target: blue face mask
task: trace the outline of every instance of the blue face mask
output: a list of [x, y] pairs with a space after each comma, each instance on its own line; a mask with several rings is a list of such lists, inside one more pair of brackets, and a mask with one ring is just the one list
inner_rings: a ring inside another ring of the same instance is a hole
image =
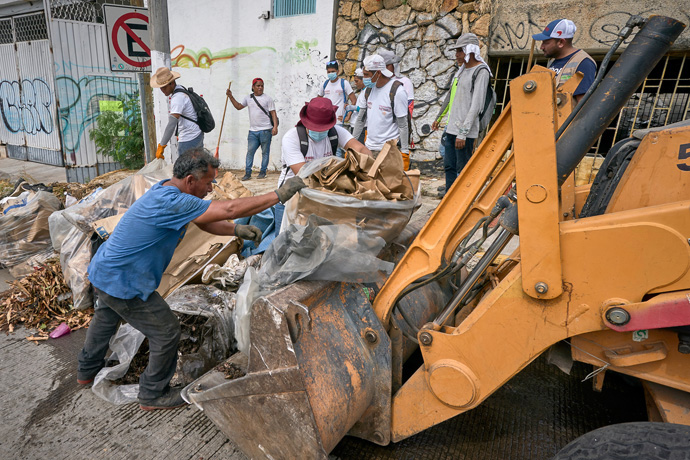
[[309, 137], [313, 140], [317, 142], [322, 140], [326, 138], [328, 134], [328, 131], [321, 131], [323, 132], [308, 130]]
[[363, 78], [363, 83], [366, 88], [373, 88], [375, 85], [371, 78]]
[[332, 73], [328, 73], [327, 76], [330, 81], [335, 81], [337, 78], [337, 73], [336, 73], [330, 72]]

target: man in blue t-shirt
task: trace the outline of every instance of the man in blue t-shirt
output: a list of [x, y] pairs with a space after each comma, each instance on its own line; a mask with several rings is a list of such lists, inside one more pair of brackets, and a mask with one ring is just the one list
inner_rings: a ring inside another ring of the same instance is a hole
[[556, 88], [560, 87], [577, 72], [583, 73], [583, 78], [573, 94], [577, 103], [583, 97], [593, 82], [596, 74], [596, 63], [587, 53], [574, 47], [572, 43], [574, 35], [577, 29], [574, 23], [567, 19], [559, 19], [549, 23], [543, 32], [532, 36], [534, 40], [543, 42], [540, 47], [545, 57], [550, 58], [547, 64], [548, 68], [556, 72]]
[[190, 221], [206, 232], [218, 235], [236, 236], [257, 242], [261, 241], [261, 230], [249, 225], [237, 225], [227, 219], [251, 216], [280, 202], [284, 203], [306, 185], [297, 177], [289, 179], [277, 191], [262, 195], [232, 200], [202, 200], [212, 189], [219, 161], [201, 148], [195, 148], [178, 157], [173, 168], [173, 178], [158, 182], [126, 211], [110, 238], [98, 249], [88, 268], [88, 275], [97, 297], [94, 314], [89, 326], [84, 346], [79, 355], [77, 380], [79, 384], [90, 384], [103, 365], [111, 336], [115, 333], [122, 319], [141, 332], [149, 340], [149, 364], [139, 378], [139, 405], [143, 410], [169, 409], [186, 405], [178, 389], [171, 389], [169, 383], [176, 369], [178, 344], [181, 332], [178, 320], [162, 297], [155, 292], [178, 244], [182, 240]]

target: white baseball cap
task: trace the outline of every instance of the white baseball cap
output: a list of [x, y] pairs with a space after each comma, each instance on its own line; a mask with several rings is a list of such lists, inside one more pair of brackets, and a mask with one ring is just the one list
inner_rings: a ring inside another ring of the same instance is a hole
[[546, 26], [543, 32], [532, 36], [533, 39], [539, 41], [547, 40], [551, 38], [564, 39], [573, 38], [577, 29], [574, 23], [567, 19], [559, 19], [551, 22]]
[[368, 56], [364, 60], [364, 69], [371, 72], [380, 71], [384, 76], [388, 78], [392, 77], [393, 73], [387, 69], [385, 63], [384, 58], [377, 54]]

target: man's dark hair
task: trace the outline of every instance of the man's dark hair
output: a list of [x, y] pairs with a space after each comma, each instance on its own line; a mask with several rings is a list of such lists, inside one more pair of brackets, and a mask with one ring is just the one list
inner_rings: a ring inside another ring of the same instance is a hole
[[326, 70], [333, 69], [337, 71], [339, 70], [339, 65], [337, 61], [329, 61], [326, 65]]
[[219, 160], [210, 154], [206, 149], [199, 147], [190, 150], [178, 157], [173, 166], [173, 176], [178, 179], [182, 179], [191, 174], [198, 181], [207, 174], [209, 165], [214, 168], [218, 168], [220, 164]]

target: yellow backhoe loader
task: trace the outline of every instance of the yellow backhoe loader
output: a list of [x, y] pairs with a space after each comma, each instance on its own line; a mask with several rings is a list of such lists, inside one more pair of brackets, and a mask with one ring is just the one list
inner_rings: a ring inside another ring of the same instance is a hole
[[[599, 74], [591, 91], [576, 108], [572, 93], [581, 79], [573, 78], [556, 91], [552, 71], [539, 66], [510, 82], [511, 100], [424, 227], [406, 242], [406, 251], [393, 244], [381, 256], [396, 262], [394, 273], [380, 283], [367, 285], [326, 282], [298, 282], [258, 299], [252, 306], [249, 357], [231, 357], [247, 374], [230, 381], [214, 370], [196, 381], [185, 394], [251, 458], [300, 459], [324, 458], [346, 434], [382, 445], [397, 442], [476, 407], [551, 346], [569, 339], [573, 358], [600, 368], [594, 383], [600, 387], [608, 370], [630, 375], [644, 381], [652, 420], [690, 425], [690, 239], [690, 125], [670, 127], [647, 133], [635, 148], [616, 146], [608, 155], [593, 185], [575, 187], [572, 173], [579, 162], [686, 26], [667, 17], [653, 16], [645, 20], [634, 18], [621, 31], [618, 44], [637, 26], [640, 30], [606, 75]], [[424, 362], [408, 379], [403, 379], [403, 362], [419, 348]], [[512, 255], [497, 257], [517, 234], [520, 246]]]

